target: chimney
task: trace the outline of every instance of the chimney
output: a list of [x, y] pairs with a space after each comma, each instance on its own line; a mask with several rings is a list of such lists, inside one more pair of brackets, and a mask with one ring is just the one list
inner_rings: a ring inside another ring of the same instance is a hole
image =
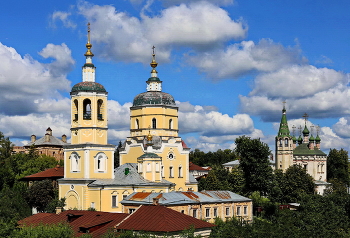
[[52, 130], [49, 126], [46, 131], [46, 134], [50, 134], [48, 135], [52, 136]]
[[35, 142], [36, 141], [36, 137], [33, 133], [33, 135], [31, 135], [31, 142]]
[[45, 142], [49, 142], [50, 140], [50, 135], [51, 134], [47, 133], [45, 135]]
[[153, 197], [153, 205], [154, 205], [158, 206], [159, 204], [159, 198], [155, 197], [154, 199]]
[[56, 214], [60, 214], [62, 212], [63, 208], [61, 207], [56, 207]]
[[67, 143], [67, 137], [64, 133], [62, 136], [62, 141], [65, 143]]

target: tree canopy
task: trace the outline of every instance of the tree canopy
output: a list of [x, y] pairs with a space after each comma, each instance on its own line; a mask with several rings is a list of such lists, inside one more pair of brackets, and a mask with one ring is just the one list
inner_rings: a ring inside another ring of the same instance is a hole
[[236, 152], [240, 159], [240, 165], [239, 165], [243, 172], [245, 180], [245, 192], [249, 194], [255, 191], [259, 191], [263, 195], [267, 195], [270, 190], [272, 186], [273, 176], [273, 171], [269, 159], [271, 152], [267, 144], [259, 140], [261, 139], [252, 139], [245, 136], [241, 136], [235, 140], [236, 146]]

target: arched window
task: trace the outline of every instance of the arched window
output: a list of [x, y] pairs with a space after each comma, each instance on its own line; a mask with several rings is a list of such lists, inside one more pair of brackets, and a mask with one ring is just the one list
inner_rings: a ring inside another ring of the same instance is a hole
[[83, 119], [86, 120], [90, 120], [91, 118], [91, 100], [89, 99], [85, 99], [83, 102]]
[[97, 116], [98, 120], [103, 120], [103, 100], [99, 99], [97, 103]]
[[70, 156], [71, 172], [79, 172], [80, 170], [80, 159], [78, 154], [74, 153], [73, 152]]
[[178, 169], [178, 174], [179, 172], [178, 177], [180, 178], [184, 177], [183, 176], [182, 166], [180, 165]]
[[139, 129], [139, 120], [137, 118], [135, 121], [135, 128], [138, 129]]
[[95, 171], [98, 172], [106, 172], [106, 170], [107, 156], [103, 153], [98, 153], [95, 158]]
[[171, 118], [169, 121], [169, 129], [172, 129], [173, 127], [173, 120]]
[[279, 139], [279, 146], [282, 147], [282, 139]]
[[288, 138], [286, 138], [285, 141], [285, 146], [288, 146]]
[[74, 119], [72, 120], [76, 120], [74, 121], [78, 120], [78, 101], [76, 98], [74, 101], [74, 110], [73, 115], [74, 113]]
[[154, 117], [152, 120], [152, 128], [155, 129], [156, 129], [156, 120]]

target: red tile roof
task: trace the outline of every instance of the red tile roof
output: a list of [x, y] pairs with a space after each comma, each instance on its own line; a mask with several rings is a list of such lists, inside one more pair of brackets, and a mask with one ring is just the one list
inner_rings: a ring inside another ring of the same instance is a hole
[[92, 237], [98, 237], [105, 233], [110, 229], [112, 229], [119, 223], [129, 215], [125, 213], [111, 213], [107, 212], [87, 211], [68, 210], [63, 212], [59, 214], [47, 213], [39, 213], [35, 215], [26, 218], [18, 222], [21, 226], [26, 224], [30, 225], [45, 224], [56, 224], [60, 222], [67, 222], [72, 228], [74, 232], [76, 237], [81, 235], [88, 230]]
[[212, 224], [195, 218], [181, 213], [166, 207], [162, 206], [146, 205], [142, 205], [124, 221], [119, 225], [117, 227], [118, 230], [131, 230], [135, 231], [158, 232], [173, 232], [182, 231], [189, 228], [194, 227], [194, 229], [206, 228], [210, 228], [216, 226]]
[[22, 180], [30, 181], [33, 180], [42, 180], [47, 178], [48, 179], [54, 179], [63, 178], [64, 176], [64, 168], [58, 165], [54, 168], [51, 168], [41, 172], [27, 176], [21, 179]]
[[191, 162], [189, 164], [189, 170], [191, 171], [195, 170], [200, 171], [208, 171], [209, 169], [204, 168], [195, 164]]

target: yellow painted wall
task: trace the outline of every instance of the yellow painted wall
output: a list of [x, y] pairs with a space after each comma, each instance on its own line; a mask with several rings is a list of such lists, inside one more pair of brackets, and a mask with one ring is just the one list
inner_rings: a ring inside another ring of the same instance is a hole
[[[193, 210], [197, 209], [196, 214], [196, 218], [204, 220], [208, 222], [214, 223], [215, 221], [214, 212], [214, 208], [218, 209], [217, 210], [217, 216], [224, 220], [228, 218], [235, 217], [240, 217], [247, 221], [252, 221], [253, 217], [253, 207], [252, 202], [236, 202], [234, 203], [230, 202], [225, 203], [219, 203], [197, 204], [189, 204], [183, 205], [167, 206], [167, 207], [179, 212], [183, 213], [187, 215], [193, 216]], [[130, 209], [134, 209], [138, 207], [138, 205], [126, 205], [122, 207], [124, 213], [128, 213]], [[237, 207], [240, 207], [241, 215], [237, 215]], [[209, 216], [206, 216], [206, 211], [207, 207], [209, 210]], [[229, 215], [226, 215], [226, 208], [229, 208]], [[244, 214], [244, 207], [247, 207], [247, 212], [248, 213]]]

